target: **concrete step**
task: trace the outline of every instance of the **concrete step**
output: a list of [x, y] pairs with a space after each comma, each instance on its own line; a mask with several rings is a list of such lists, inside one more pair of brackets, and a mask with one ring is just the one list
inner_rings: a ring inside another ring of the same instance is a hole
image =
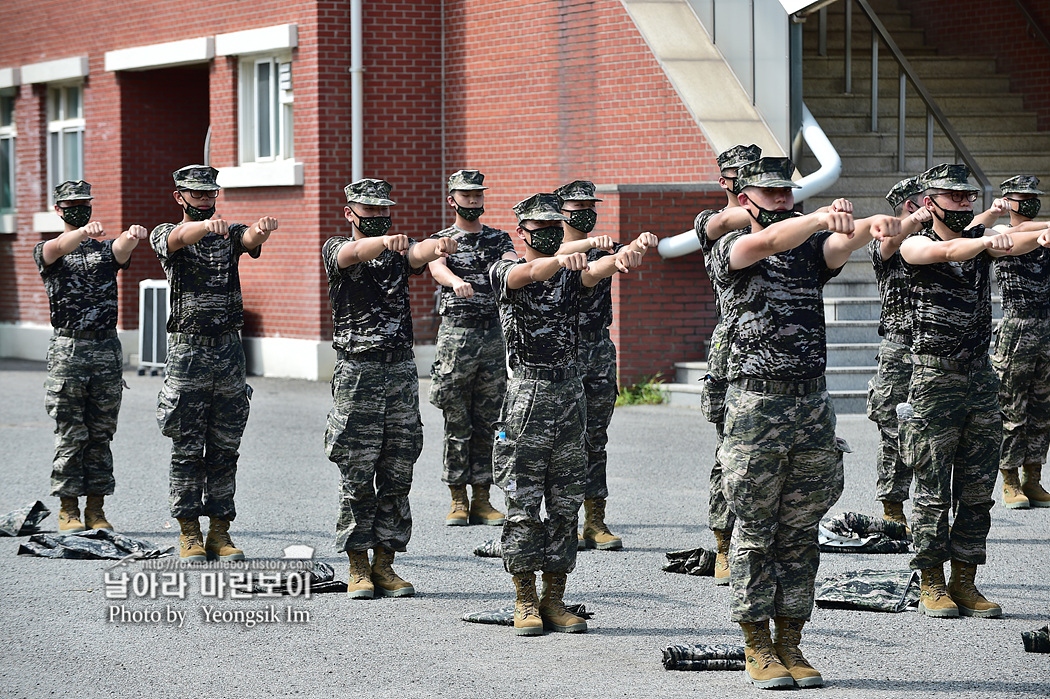
[[[965, 56], [907, 56], [908, 60], [921, 80], [931, 83], [942, 77], [964, 78], [997, 75], [996, 58]], [[822, 57], [811, 54], [803, 56], [803, 74], [805, 78], [845, 78], [845, 64], [843, 55]], [[864, 60], [859, 60], [855, 55], [851, 71], [853, 79], [871, 78], [871, 61], [869, 56]], [[879, 76], [898, 76], [899, 67], [895, 60], [881, 53], [878, 65]]]
[[[959, 93], [971, 90], [976, 94], [998, 92], [1008, 87], [1008, 78], [1000, 75], [988, 75], [979, 77], [956, 76], [938, 76], [936, 80], [924, 86], [935, 96], [941, 94]], [[808, 99], [812, 95], [828, 95], [843, 94], [845, 87], [843, 76], [827, 77], [820, 77], [805, 75], [803, 83], [803, 96]], [[879, 82], [880, 95], [897, 94], [899, 86], [897, 69], [887, 72], [880, 69]], [[870, 74], [863, 77], [853, 76], [852, 81], [853, 94], [869, 95], [871, 83]], [[909, 98], [916, 93], [909, 81], [907, 94]]]
[[[936, 102], [945, 115], [953, 121], [960, 116], [973, 114], [980, 115], [992, 113], [1025, 114], [1023, 95], [1000, 90], [989, 94], [972, 93], [954, 94], [941, 93], [936, 96]], [[837, 116], [870, 115], [871, 111], [870, 93], [855, 90], [853, 94], [812, 95], [805, 98], [806, 104], [814, 115], [823, 114], [833, 114]], [[880, 118], [898, 117], [898, 93], [893, 90], [880, 93], [878, 105]], [[906, 116], [925, 118], [926, 106], [915, 93], [906, 94], [905, 106]]]
[[[972, 133], [967, 135], [968, 146], [989, 143], [993, 143], [998, 154], [1050, 153], [1050, 133], [1034, 131], [1005, 134], [992, 134]], [[896, 123], [893, 121], [893, 129], [883, 133], [862, 133], [837, 135], [834, 142], [842, 157], [857, 156], [864, 154], [892, 154], [895, 158], [897, 149]], [[925, 153], [926, 140], [924, 132], [906, 135], [906, 153]], [[934, 154], [955, 154], [947, 137], [935, 129], [934, 142]]]
[[836, 415], [862, 415], [866, 414], [867, 408], [867, 391], [866, 390], [844, 391], [829, 391], [829, 395], [835, 410]]
[[696, 362], [679, 362], [675, 363], [675, 383], [691, 385], [702, 385], [702, 379], [708, 374], [708, 362], [698, 361]]
[[[846, 298], [855, 296], [868, 297], [877, 297], [879, 292], [873, 273], [869, 281], [839, 280], [837, 276], [827, 284], [824, 289], [825, 297], [835, 297]], [[871, 270], [871, 264], [867, 262], [865, 251], [855, 251], [851, 257], [851, 262], [855, 260], [863, 260]]]
[[[902, 28], [890, 32], [891, 38], [906, 57], [927, 52], [936, 53], [936, 48], [926, 46], [924, 29]], [[872, 36], [870, 25], [860, 26], [855, 25], [851, 34], [851, 51], [856, 55], [864, 54], [870, 56]], [[845, 45], [845, 34], [839, 24], [833, 31], [830, 26], [826, 38], [826, 47], [828, 54], [843, 53]], [[819, 47], [819, 31], [803, 31], [803, 54], [816, 54]], [[879, 51], [888, 51], [886, 44], [880, 40]]]
[[[661, 385], [665, 403], [677, 407], [683, 407], [700, 409], [701, 404], [701, 389], [697, 386], [675, 383], [666, 383]], [[867, 396], [866, 389], [862, 390], [828, 390], [837, 415], [856, 414], [865, 414]]]
[[[880, 320], [882, 306], [879, 296], [869, 297], [829, 297], [826, 293], [824, 297], [825, 322], [841, 321]], [[992, 318], [1002, 318], [1002, 313], [1001, 299], [997, 296], [992, 297]]]
[[[963, 138], [972, 133], [984, 133], [995, 137], [1002, 133], [1031, 132], [1037, 130], [1037, 118], [1035, 113], [1002, 114], [993, 112], [948, 115], [951, 125]], [[834, 136], [870, 133], [870, 113], [861, 115], [840, 115], [834, 112], [815, 111], [811, 106], [811, 111], [823, 130], [834, 143]], [[905, 134], [910, 135], [924, 136], [926, 132], [926, 116], [910, 116], [905, 118]], [[880, 119], [880, 128], [895, 134], [897, 130], [897, 122], [896, 117]], [[935, 132], [940, 130], [935, 125]]]
[[[1044, 177], [1050, 170], [1050, 151], [1006, 154], [970, 151], [979, 166], [985, 173], [998, 172], [1031, 173]], [[889, 179], [900, 172], [896, 152], [880, 154], [864, 154], [854, 155], [843, 149], [840, 153], [844, 172], [854, 176], [867, 175], [884, 175]], [[905, 163], [905, 173], [920, 173], [926, 169], [926, 157], [918, 151], [906, 152]], [[810, 156], [805, 156], [798, 164], [802, 172], [812, 172], [819, 168], [818, 160]], [[934, 163], [955, 162], [955, 153], [951, 151], [938, 152], [934, 151]], [[988, 143], [976, 143], [968, 139], [964, 140], [972, 146], [986, 147]], [[998, 185], [1001, 180], [993, 180], [992, 185]], [[840, 146], [836, 143], [836, 150]]]
[[825, 372], [828, 390], [862, 391], [866, 391], [868, 383], [877, 371], [877, 367], [874, 363], [868, 366], [852, 366], [836, 367], [828, 366]]
[[826, 323], [826, 342], [837, 344], [854, 344], [861, 343], [866, 344], [879, 343], [881, 339], [878, 333], [878, 320], [857, 320], [855, 321], [835, 321]]

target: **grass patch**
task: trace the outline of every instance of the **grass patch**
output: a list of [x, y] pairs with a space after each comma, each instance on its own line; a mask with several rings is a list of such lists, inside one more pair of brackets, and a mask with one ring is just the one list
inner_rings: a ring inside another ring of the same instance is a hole
[[664, 402], [664, 398], [661, 386], [663, 382], [660, 373], [645, 379], [641, 382], [630, 386], [620, 386], [615, 406], [630, 405], [641, 405], [660, 404]]

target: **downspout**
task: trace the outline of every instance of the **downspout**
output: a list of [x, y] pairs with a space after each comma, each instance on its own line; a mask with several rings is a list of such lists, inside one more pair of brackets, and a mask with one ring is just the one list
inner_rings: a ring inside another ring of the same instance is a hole
[[351, 0], [350, 8], [351, 74], [351, 113], [352, 182], [364, 178], [363, 165], [363, 74], [362, 51], [362, 0]]

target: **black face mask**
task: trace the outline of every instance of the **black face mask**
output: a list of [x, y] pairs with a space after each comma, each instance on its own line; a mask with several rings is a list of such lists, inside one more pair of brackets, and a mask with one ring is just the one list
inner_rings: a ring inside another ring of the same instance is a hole
[[939, 217], [935, 211], [934, 216], [953, 232], [960, 233], [968, 227], [972, 222], [974, 218], [974, 211], [955, 211], [945, 210], [934, 202], [935, 207], [941, 210], [944, 215]]
[[727, 192], [734, 194], [738, 194], [735, 184], [737, 177], [727, 177], [723, 176], [723, 179], [725, 179], [727, 184]]
[[530, 233], [531, 242], [525, 243], [538, 252], [545, 255], [553, 255], [560, 247], [563, 241], [563, 228], [556, 226], [550, 226], [532, 230], [522, 227], [526, 231]]
[[207, 208], [197, 208], [187, 203], [184, 210], [188, 218], [193, 221], [204, 221], [210, 219], [215, 213], [215, 205]]
[[764, 209], [756, 204], [754, 205], [758, 210], [758, 215], [751, 214], [758, 224], [764, 227], [770, 226], [781, 221], [793, 218], [800, 214], [792, 210], [782, 211], [773, 211]]
[[390, 216], [382, 216], [364, 217], [358, 216], [358, 221], [357, 226], [361, 233], [367, 237], [377, 237], [385, 235], [391, 227], [392, 223]]
[[67, 208], [60, 208], [62, 221], [76, 228], [81, 228], [85, 226], [90, 222], [92, 213], [92, 205], [75, 205]]
[[595, 227], [597, 220], [597, 213], [592, 209], [583, 209], [570, 211], [568, 224], [573, 228], [583, 233], [590, 233]]
[[1041, 209], [1041, 201], [1037, 197], [1024, 200], [1009, 200], [1017, 203], [1016, 213], [1024, 218], [1031, 219], [1038, 215]]
[[461, 205], [455, 204], [457, 214], [465, 220], [472, 222], [478, 220], [483, 215], [485, 210], [484, 207], [469, 208], [460, 206]]

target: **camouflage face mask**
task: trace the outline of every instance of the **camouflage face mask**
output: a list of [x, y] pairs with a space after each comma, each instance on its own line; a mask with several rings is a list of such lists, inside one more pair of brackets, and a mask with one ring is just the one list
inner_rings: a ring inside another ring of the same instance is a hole
[[465, 220], [472, 222], [478, 220], [483, 215], [485, 210], [484, 207], [467, 208], [456, 204], [456, 213]]
[[563, 241], [563, 229], [559, 226], [550, 226], [532, 230], [522, 227], [526, 231], [530, 233], [531, 242], [525, 243], [538, 252], [545, 255], [552, 255], [557, 252]]
[[1016, 203], [1017, 207], [1015, 210], [1021, 217], [1029, 219], [1035, 218], [1041, 210], [1041, 201], [1037, 197], [1023, 200], [1009, 200]]
[[569, 225], [580, 232], [589, 233], [594, 229], [597, 221], [597, 213], [592, 209], [583, 209], [579, 210], [574, 210], [569, 213]]
[[797, 213], [793, 210], [781, 211], [773, 211], [764, 209], [756, 204], [755, 205], [759, 212], [757, 216], [751, 214], [757, 223], [764, 227], [770, 226], [781, 221], [796, 217]]
[[187, 203], [184, 210], [188, 218], [193, 221], [204, 221], [210, 219], [215, 213], [215, 208], [214, 206], [206, 208], [197, 208]]
[[92, 205], [77, 205], [61, 209], [61, 217], [64, 222], [78, 229], [84, 227], [90, 222], [92, 213]]
[[390, 216], [382, 216], [364, 217], [358, 216], [358, 222], [357, 226], [361, 233], [367, 237], [377, 237], [385, 235], [391, 227], [392, 223]]
[[960, 233], [968, 227], [973, 220], [974, 216], [973, 211], [959, 211], [945, 210], [934, 202], [935, 207], [942, 211], [943, 217], [934, 212], [934, 216], [953, 232]]

